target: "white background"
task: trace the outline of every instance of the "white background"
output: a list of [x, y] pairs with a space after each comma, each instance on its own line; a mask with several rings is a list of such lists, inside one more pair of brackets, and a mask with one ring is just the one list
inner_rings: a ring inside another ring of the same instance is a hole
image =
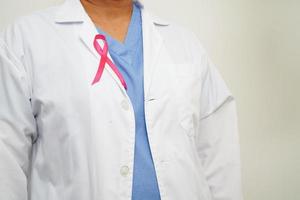
[[[146, 7], [160, 16], [185, 26], [197, 33], [199, 38], [208, 51], [212, 59], [219, 69], [234, 95], [238, 104], [240, 135], [243, 170], [243, 183], [245, 200], [300, 200], [300, 194], [300, 64], [300, 0], [197, 0], [186, 0], [182, 1], [170, 0], [145, 0]], [[26, 14], [32, 11], [62, 2], [62, 0], [0, 0], [0, 28], [11, 22], [15, 17]]]

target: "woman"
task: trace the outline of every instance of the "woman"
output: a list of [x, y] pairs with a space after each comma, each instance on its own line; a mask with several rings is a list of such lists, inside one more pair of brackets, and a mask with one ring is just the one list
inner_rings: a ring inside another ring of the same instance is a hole
[[1, 107], [0, 116], [0, 199], [13, 200], [27, 199], [32, 200], [72, 200], [117, 199], [156, 200], [161, 199], [180, 200], [184, 199], [221, 200], [242, 200], [240, 181], [240, 165], [235, 102], [224, 82], [194, 35], [182, 28], [164, 21], [150, 14], [140, 3], [129, 0], [67, 0], [63, 5], [36, 12], [28, 16], [22, 17], [2, 32], [0, 42], [0, 103]]

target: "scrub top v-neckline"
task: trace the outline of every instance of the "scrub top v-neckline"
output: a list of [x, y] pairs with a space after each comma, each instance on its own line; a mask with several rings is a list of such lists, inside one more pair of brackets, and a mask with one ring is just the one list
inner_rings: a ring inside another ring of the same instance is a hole
[[142, 20], [140, 7], [134, 2], [133, 10], [126, 37], [123, 43], [119, 42], [103, 31], [98, 27], [97, 29], [99, 33], [105, 35], [108, 44], [109, 52], [113, 61], [124, 78], [127, 85], [127, 92], [134, 110], [135, 118], [135, 137], [134, 160], [132, 191], [132, 200], [160, 200], [160, 194], [158, 186], [156, 174], [151, 153], [146, 127], [144, 107], [144, 90], [143, 47], [142, 24]]

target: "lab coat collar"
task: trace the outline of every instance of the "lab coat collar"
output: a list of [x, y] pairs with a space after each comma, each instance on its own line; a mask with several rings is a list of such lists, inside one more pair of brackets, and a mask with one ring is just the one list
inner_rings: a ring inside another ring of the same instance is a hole
[[[87, 14], [82, 5], [80, 1], [81, 0], [66, 0], [63, 4], [59, 9], [55, 17], [55, 22], [58, 23], [82, 23], [86, 21]], [[169, 24], [170, 23], [148, 12], [145, 8], [144, 4], [139, 0], [134, 0], [140, 7], [142, 11], [148, 13], [148, 15], [153, 23], [154, 24], [160, 26], [168, 26]]]

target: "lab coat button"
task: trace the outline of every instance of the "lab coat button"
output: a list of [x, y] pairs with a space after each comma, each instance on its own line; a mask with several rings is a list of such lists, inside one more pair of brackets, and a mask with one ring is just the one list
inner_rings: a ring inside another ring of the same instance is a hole
[[120, 174], [125, 177], [126, 176], [129, 174], [129, 167], [127, 166], [122, 166], [120, 170]]
[[121, 103], [121, 107], [125, 110], [129, 110], [129, 105], [127, 101], [125, 100], [124, 99]]

